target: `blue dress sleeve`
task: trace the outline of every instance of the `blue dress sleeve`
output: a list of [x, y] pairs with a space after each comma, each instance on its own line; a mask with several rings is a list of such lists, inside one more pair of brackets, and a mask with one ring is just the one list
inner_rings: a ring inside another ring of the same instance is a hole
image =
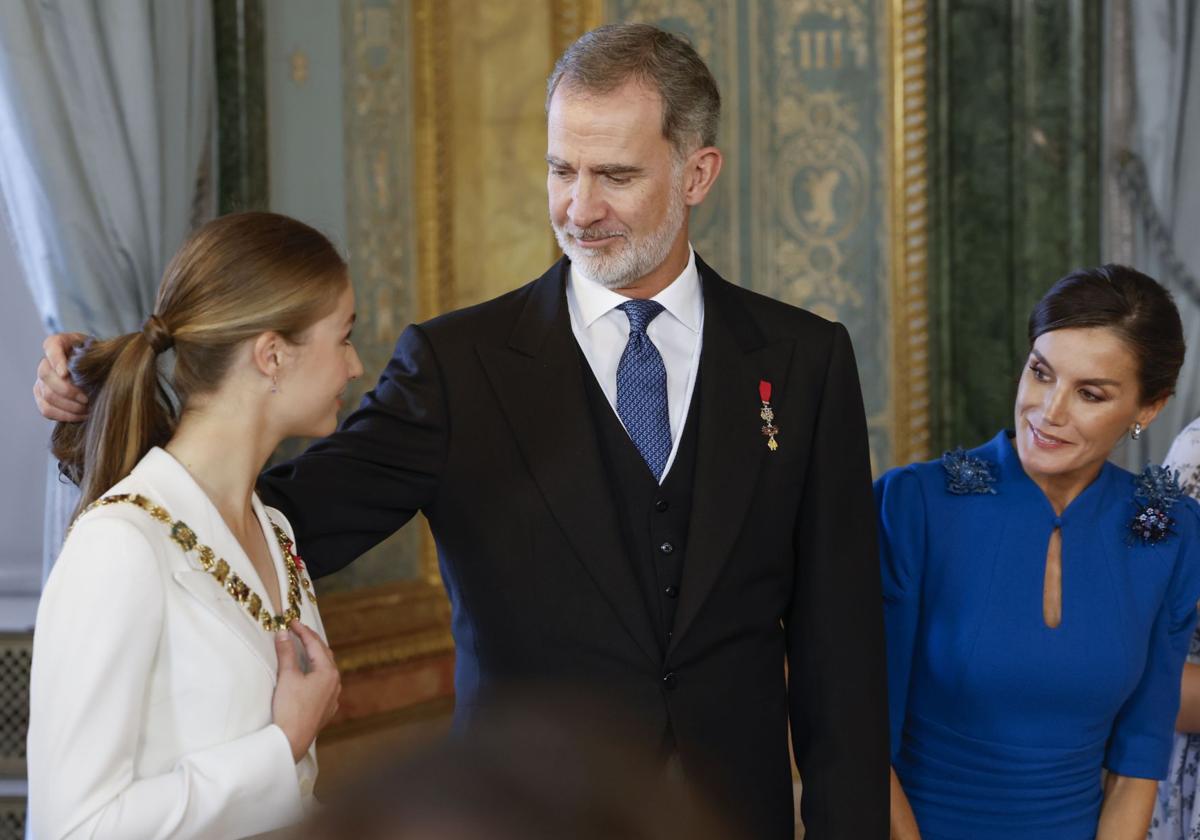
[[1182, 502], [1180, 538], [1184, 540], [1166, 596], [1153, 626], [1147, 658], [1141, 681], [1118, 713], [1106, 751], [1105, 766], [1110, 772], [1137, 778], [1162, 779], [1166, 776], [1173, 744], [1174, 724], [1180, 703], [1181, 673], [1197, 618], [1197, 601], [1200, 596], [1200, 508], [1194, 500], [1185, 497]]
[[926, 541], [926, 514], [924, 494], [919, 478], [913, 466], [889, 471], [875, 483], [875, 495], [879, 520], [879, 539], [886, 636], [891, 754], [893, 762], [899, 749], [901, 732], [905, 717], [920, 614], [921, 575], [925, 561]]

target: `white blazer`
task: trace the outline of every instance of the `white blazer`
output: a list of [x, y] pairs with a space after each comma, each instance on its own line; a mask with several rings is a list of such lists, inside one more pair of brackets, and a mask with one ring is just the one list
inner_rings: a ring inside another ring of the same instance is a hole
[[[284, 732], [272, 722], [272, 699], [278, 669], [273, 637], [170, 537], [170, 528], [134, 505], [121, 503], [97, 508], [77, 521], [49, 578], [40, 603], [34, 637], [28, 743], [29, 812], [34, 840], [69, 838], [241, 838], [276, 829], [298, 820], [311, 802], [317, 766], [313, 748], [297, 765]], [[182, 465], [158, 447], [147, 454], [129, 476], [105, 494], [140, 493], [186, 524], [270, 606], [265, 585], [210, 500]], [[288, 580], [271, 519], [292, 535], [287, 519], [254, 496], [253, 503], [281, 581]], [[301, 620], [325, 637], [315, 604], [302, 593]]]

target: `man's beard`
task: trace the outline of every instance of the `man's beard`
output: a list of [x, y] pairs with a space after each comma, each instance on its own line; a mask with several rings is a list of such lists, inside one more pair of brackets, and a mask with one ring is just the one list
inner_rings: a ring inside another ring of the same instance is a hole
[[[664, 262], [684, 221], [686, 206], [681, 189], [674, 191], [662, 223], [643, 237], [635, 237], [623, 230], [611, 230], [598, 226], [582, 229], [568, 223], [560, 227], [551, 220], [557, 242], [562, 250], [586, 277], [612, 290], [627, 288], [650, 273]], [[617, 236], [625, 240], [597, 250], [580, 247], [576, 239], [589, 240], [601, 239], [608, 236]]]

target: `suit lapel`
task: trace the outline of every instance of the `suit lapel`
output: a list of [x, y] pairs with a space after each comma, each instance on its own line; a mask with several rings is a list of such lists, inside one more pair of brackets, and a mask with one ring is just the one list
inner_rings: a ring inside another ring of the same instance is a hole
[[[138, 475], [152, 488], [154, 500], [163, 506], [174, 519], [184, 521], [194, 532], [199, 542], [212, 548], [217, 558], [226, 560], [232, 573], [237, 573], [266, 602], [266, 592], [254, 568], [208, 498], [183, 466], [164, 450], [155, 449], [138, 466]], [[277, 664], [273, 638], [224, 588], [216, 579], [202, 569], [193, 553], [185, 553], [171, 542], [178, 553], [177, 567], [172, 574], [174, 580], [191, 596], [197, 599], [229, 632], [229, 643], [247, 648], [269, 672], [273, 682], [276, 678]]]
[[[190, 595], [202, 604], [240, 643], [244, 644], [255, 657], [267, 670], [273, 683], [276, 679], [278, 666], [272, 635], [250, 620], [249, 614], [222, 587], [210, 574], [199, 569], [189, 568], [176, 570], [173, 574], [174, 580]], [[238, 644], [231, 638], [230, 643]]]
[[[274, 527], [277, 523], [293, 543], [293, 550], [299, 552], [299, 548], [294, 545], [294, 534], [282, 513], [274, 509], [268, 510], [256, 493], [252, 498], [252, 503], [266, 539], [273, 566], [281, 586], [281, 597], [283, 601], [283, 609], [287, 610], [287, 572], [282, 550], [274, 533]], [[328, 642], [321, 618], [314, 602], [302, 591], [299, 601], [300, 613], [300, 620], [307, 625], [324, 640]], [[310, 587], [312, 583], [305, 569], [298, 570], [302, 580], [307, 579]], [[262, 591], [256, 589], [265, 600], [265, 584]]]
[[[769, 344], [729, 284], [696, 257], [706, 306], [699, 376], [699, 421], [693, 498], [680, 598], [668, 655], [675, 650], [697, 616], [726, 564], [742, 526], [763, 462], [769, 453], [761, 430], [759, 384], [762, 379], [773, 383], [772, 404], [779, 410], [787, 398], [779, 389], [786, 381], [792, 348], [792, 342]], [[787, 417], [781, 412], [779, 419], [786, 429]], [[781, 433], [781, 445], [789, 445]]]
[[657, 665], [661, 660], [661, 653], [623, 542], [611, 493], [600, 456], [595, 427], [586, 398], [580, 352], [572, 334], [564, 294], [567, 264], [565, 258], [536, 282], [506, 348], [479, 345], [476, 349], [522, 454], [548, 506], [586, 570], [643, 652]]

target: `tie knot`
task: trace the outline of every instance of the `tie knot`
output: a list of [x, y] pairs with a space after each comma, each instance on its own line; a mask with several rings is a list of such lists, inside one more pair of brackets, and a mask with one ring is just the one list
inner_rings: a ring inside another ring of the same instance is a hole
[[648, 325], [665, 308], [659, 303], [652, 300], [630, 300], [616, 307], [625, 312], [629, 321], [631, 333], [644, 333]]

